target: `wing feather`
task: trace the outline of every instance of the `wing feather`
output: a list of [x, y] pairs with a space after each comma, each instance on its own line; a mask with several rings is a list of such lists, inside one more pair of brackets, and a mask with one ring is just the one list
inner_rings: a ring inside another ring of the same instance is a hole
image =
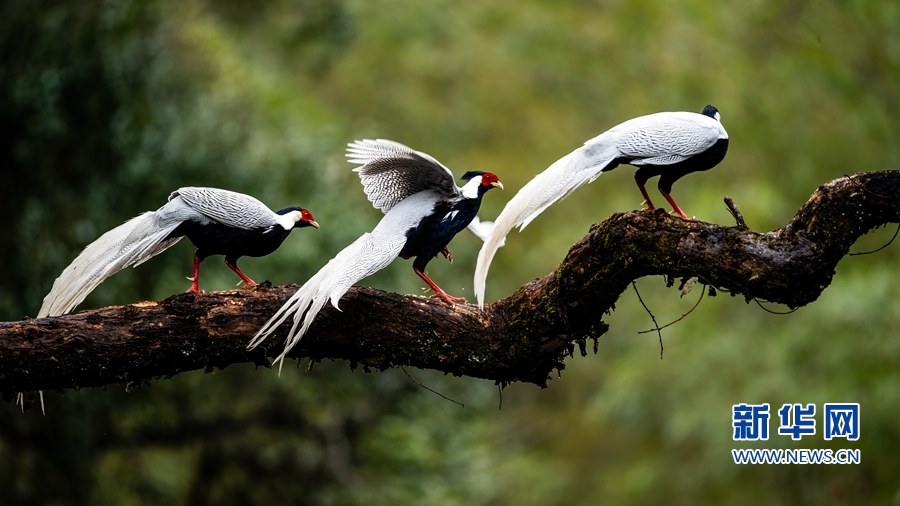
[[[653, 114], [625, 122], [615, 129], [615, 145], [624, 156], [651, 160], [644, 160], [644, 164], [666, 165], [673, 164], [702, 152], [714, 145], [721, 135], [723, 131], [716, 120], [699, 114], [686, 113], [671, 113]], [[640, 161], [634, 165], [641, 165]]]
[[248, 195], [221, 189], [201, 187], [185, 187], [177, 190], [169, 196], [170, 201], [179, 196], [188, 207], [208, 218], [222, 224], [235, 228], [248, 230], [269, 227], [276, 224], [276, 214], [258, 199]]
[[362, 165], [354, 170], [358, 172], [366, 194], [375, 207], [386, 213], [398, 203], [411, 195], [427, 190], [431, 190], [449, 198], [458, 196], [460, 191], [450, 170], [428, 154], [416, 151], [400, 143], [384, 139], [356, 141], [348, 144], [347, 155], [349, 162]]

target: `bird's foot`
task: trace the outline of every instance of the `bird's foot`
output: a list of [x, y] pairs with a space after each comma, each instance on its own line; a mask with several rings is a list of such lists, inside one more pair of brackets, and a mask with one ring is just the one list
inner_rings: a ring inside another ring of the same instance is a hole
[[236, 265], [236, 263], [230, 262], [226, 256], [225, 264], [239, 276], [242, 280], [235, 286], [239, 286], [241, 282], [245, 283], [244, 288], [249, 286], [254, 287], [258, 285], [257, 283], [243, 273]]
[[682, 210], [676, 208], [671, 211], [666, 212], [667, 215], [676, 215], [680, 216], [683, 220], [688, 221], [692, 221], [696, 219], [696, 217], [688, 218], [686, 214], [681, 211]]
[[452, 265], [453, 259], [453, 258], [452, 254], [448, 248], [444, 247], [441, 252], [441, 253]]
[[248, 278], [246, 281], [244, 280], [239, 281], [235, 286], [240, 286], [243, 282], [243, 286], [242, 289], [245, 289], [249, 287], [253, 288], [259, 285], [257, 283], [251, 279]]
[[414, 266], [414, 271], [428, 284], [430, 289], [434, 291], [435, 295], [439, 296], [452, 305], [466, 302], [465, 298], [451, 296], [445, 292], [428, 277], [425, 273]]
[[455, 297], [450, 295], [445, 292], [441, 291], [436, 293], [431, 296], [434, 297], [439, 297], [443, 299], [452, 305], [459, 303], [465, 303], [468, 301], [463, 297]]
[[660, 189], [660, 191], [662, 194], [671, 205], [674, 211], [683, 219], [687, 221], [691, 221], [687, 216], [677, 204], [671, 196], [671, 195], [667, 193]]
[[184, 293], [194, 293], [198, 294], [203, 293], [199, 288], [199, 281], [197, 277], [186, 277], [186, 279], [192, 282], [192, 283], [191, 287]]

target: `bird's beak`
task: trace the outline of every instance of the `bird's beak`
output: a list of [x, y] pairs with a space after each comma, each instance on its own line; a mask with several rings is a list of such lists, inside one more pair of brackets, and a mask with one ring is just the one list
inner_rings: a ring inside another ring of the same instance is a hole
[[321, 228], [320, 227], [318, 223], [314, 220], [308, 222], [309, 225], [314, 227], [317, 229]]
[[504, 189], [503, 185], [501, 182], [497, 181], [495, 182], [489, 183], [492, 185], [490, 186], [496, 187], [502, 190]]

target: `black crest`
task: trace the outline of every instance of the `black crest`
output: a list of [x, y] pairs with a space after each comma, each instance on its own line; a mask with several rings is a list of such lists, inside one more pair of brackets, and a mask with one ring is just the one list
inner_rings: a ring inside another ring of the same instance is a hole
[[718, 113], [718, 109], [714, 106], [712, 105], [708, 105], [703, 109], [702, 114], [712, 118], [716, 120], [716, 114]]
[[302, 211], [303, 209], [299, 207], [287, 207], [289, 208], [282, 209], [276, 212], [277, 215], [285, 215], [293, 211]]
[[461, 179], [466, 181], [470, 180], [475, 177], [478, 176], [485, 174], [485, 172], [483, 171], [469, 171], [462, 175]]

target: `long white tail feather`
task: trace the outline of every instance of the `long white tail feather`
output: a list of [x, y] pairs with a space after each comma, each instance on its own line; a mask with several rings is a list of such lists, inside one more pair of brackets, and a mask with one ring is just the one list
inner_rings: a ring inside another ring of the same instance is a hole
[[107, 232], [85, 248], [54, 282], [53, 287], [45, 298], [37, 317], [56, 316], [70, 312], [92, 291], [107, 278], [127, 267], [140, 264], [175, 244], [180, 238], [164, 240], [180, 223], [166, 223], [160, 226], [156, 212], [146, 212]]
[[324, 305], [328, 300], [337, 310], [339, 300], [355, 283], [388, 266], [400, 253], [407, 241], [407, 232], [416, 225], [433, 207], [439, 196], [431, 192], [424, 191], [408, 197], [389, 210], [371, 233], [366, 233], [340, 252], [302, 286], [257, 333], [248, 345], [249, 349], [253, 349], [274, 332], [289, 317], [293, 316], [294, 322], [285, 340], [285, 350], [276, 358], [280, 371], [286, 356], [305, 334]]
[[[159, 242], [148, 248], [140, 254], [140, 259], [135, 262], [131, 267], [136, 267], [144, 263], [153, 257], [168, 249], [178, 242], [183, 236], [181, 236], [165, 241]], [[171, 227], [165, 231], [164, 237], [176, 227]]]
[[505, 240], [506, 235], [515, 227], [519, 227], [520, 231], [552, 204], [566, 198], [579, 187], [593, 181], [601, 174], [603, 169], [619, 156], [619, 152], [612, 143], [606, 142], [605, 134], [587, 142], [582, 146], [557, 161], [526, 184], [508, 203], [495, 221], [490, 235], [485, 241], [479, 253], [474, 278], [474, 290], [480, 309], [484, 306], [486, 280], [488, 271], [494, 256]]
[[391, 263], [401, 251], [406, 241], [405, 234], [387, 239], [376, 233], [377, 229], [371, 233], [367, 233], [340, 252], [302, 286], [255, 335], [248, 348], [255, 348], [278, 328], [288, 317], [293, 316], [294, 322], [285, 341], [285, 350], [275, 359], [279, 363], [279, 372], [283, 364], [284, 358], [306, 333], [317, 315], [328, 300], [337, 310], [340, 298], [358, 281], [384, 268]]

